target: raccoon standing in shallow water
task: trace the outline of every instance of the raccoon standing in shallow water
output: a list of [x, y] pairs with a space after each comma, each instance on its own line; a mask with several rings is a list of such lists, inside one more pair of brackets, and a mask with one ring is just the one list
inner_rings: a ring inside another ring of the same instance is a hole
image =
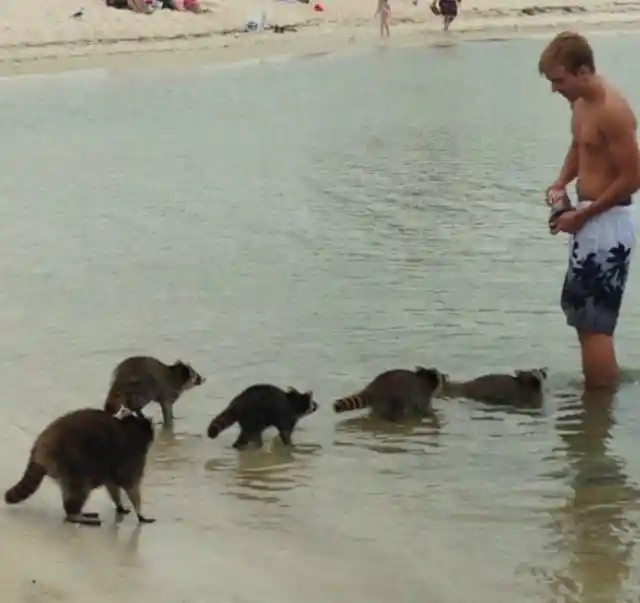
[[341, 413], [359, 409], [370, 408], [373, 415], [391, 422], [409, 418], [427, 417], [433, 415], [432, 397], [439, 391], [447, 376], [433, 368], [416, 367], [414, 371], [403, 369], [394, 369], [381, 373], [370, 382], [365, 388], [354, 394], [335, 401], [333, 406], [335, 413]]
[[141, 410], [148, 404], [154, 401], [159, 403], [161, 407], [164, 425], [173, 426], [173, 405], [184, 392], [204, 383], [205, 379], [187, 363], [178, 360], [172, 365], [167, 365], [152, 357], [146, 356], [134, 356], [126, 359], [119, 363], [114, 369], [108, 394], [103, 409], [113, 415], [123, 405], [131, 410]]
[[269, 427], [276, 427], [283, 445], [292, 446], [291, 436], [296, 424], [301, 417], [311, 414], [317, 410], [318, 404], [314, 401], [312, 391], [302, 393], [292, 387], [285, 391], [276, 386], [268, 384], [257, 384], [247, 388], [235, 397], [222, 412], [217, 415], [210, 423], [207, 432], [208, 437], [214, 439], [223, 431], [237, 422], [240, 427], [240, 433], [233, 445], [236, 449], [244, 448], [251, 442], [255, 442], [258, 446], [262, 446], [262, 432]]
[[462, 382], [456, 382], [445, 380], [442, 390], [442, 397], [457, 397], [466, 398], [493, 405], [506, 406], [511, 406], [519, 408], [541, 408], [543, 401], [543, 387], [547, 377], [547, 370], [543, 368], [528, 370], [516, 370], [513, 375], [505, 374], [487, 374], [471, 380]]
[[60, 486], [67, 521], [78, 524], [101, 526], [99, 515], [82, 511], [91, 491], [104, 485], [115, 507], [118, 518], [131, 512], [123, 507], [121, 499], [121, 489], [125, 491], [134, 508], [140, 523], [150, 523], [156, 520], [142, 516], [140, 484], [143, 478], [147, 454], [154, 437], [152, 422], [140, 413], [133, 413], [124, 407], [114, 416], [99, 409], [81, 409], [70, 412], [54, 420], [42, 431], [33, 444], [27, 466], [21, 480], [5, 492], [5, 503], [10, 504], [20, 503], [36, 492], [45, 476], [54, 479]]

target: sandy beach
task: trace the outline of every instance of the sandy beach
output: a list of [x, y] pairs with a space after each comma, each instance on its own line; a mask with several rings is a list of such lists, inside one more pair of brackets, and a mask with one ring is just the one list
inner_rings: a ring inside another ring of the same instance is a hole
[[[58, 0], [45, 6], [35, 0], [5, 0], [0, 7], [0, 74], [9, 74], [106, 66], [144, 66], [153, 64], [182, 66], [189, 62], [225, 62], [283, 54], [305, 54], [358, 49], [380, 43], [374, 18], [375, 4], [372, 0], [322, 0], [324, 11], [315, 12], [311, 5], [289, 0], [203, 0], [203, 5], [209, 12], [200, 15], [164, 10], [145, 15], [105, 7], [101, 0]], [[579, 24], [582, 29], [624, 29], [640, 19], [640, 3], [587, 0], [577, 4], [558, 3], [538, 5], [529, 0], [466, 0], [448, 39], [474, 39], [501, 38], [545, 33], [557, 28]], [[427, 0], [419, 0], [416, 6], [409, 0], [394, 0], [393, 5], [392, 37], [388, 44], [399, 45], [439, 44], [445, 41], [439, 18], [431, 14]], [[264, 13], [266, 31], [259, 33], [244, 33], [245, 22]], [[276, 35], [270, 28], [276, 25], [293, 25], [297, 30]], [[70, 18], [79, 8], [85, 11], [81, 19]]]

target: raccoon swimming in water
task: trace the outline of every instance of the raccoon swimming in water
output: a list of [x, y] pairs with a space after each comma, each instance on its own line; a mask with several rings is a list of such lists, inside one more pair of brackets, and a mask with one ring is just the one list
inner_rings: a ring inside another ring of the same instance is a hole
[[112, 415], [100, 409], [81, 409], [70, 412], [54, 420], [42, 431], [33, 444], [26, 469], [20, 481], [6, 491], [4, 496], [6, 504], [16, 504], [25, 500], [35, 493], [46, 475], [55, 480], [61, 488], [63, 505], [67, 521], [78, 524], [91, 525], [102, 525], [98, 513], [83, 512], [83, 508], [92, 490], [104, 485], [115, 506], [116, 516], [120, 518], [131, 511], [123, 507], [121, 499], [121, 489], [125, 491], [136, 513], [140, 523], [152, 523], [155, 519], [142, 516], [141, 508], [141, 482], [143, 478], [148, 450], [155, 437], [151, 421], [139, 412], [132, 412], [123, 407], [118, 413]]
[[312, 391], [300, 392], [292, 387], [285, 391], [276, 386], [269, 384], [256, 384], [247, 388], [230, 401], [227, 407], [210, 422], [207, 432], [208, 437], [214, 439], [223, 431], [237, 422], [240, 427], [240, 432], [232, 447], [239, 449], [245, 448], [251, 441], [262, 446], [262, 432], [269, 427], [276, 427], [283, 445], [292, 446], [291, 436], [296, 424], [301, 417], [314, 413], [318, 409], [318, 405], [313, 399]]
[[172, 365], [167, 365], [153, 357], [145, 356], [133, 356], [122, 361], [115, 367], [104, 408], [107, 412], [114, 413], [123, 405], [132, 410], [141, 410], [148, 404], [154, 401], [159, 403], [161, 407], [164, 426], [171, 426], [173, 422], [173, 405], [184, 392], [202, 384], [207, 380], [191, 367], [188, 363], [178, 360]]
[[493, 405], [508, 406], [523, 408], [540, 408], [543, 401], [543, 386], [547, 377], [547, 368], [526, 370], [515, 370], [513, 374], [489, 374], [467, 381], [457, 382], [445, 380], [442, 390], [441, 397], [462, 397]]
[[433, 397], [440, 389], [445, 380], [446, 376], [435, 368], [425, 368], [417, 366], [414, 371], [403, 369], [394, 369], [383, 372], [374, 378], [370, 383], [357, 393], [339, 399], [334, 402], [333, 406], [335, 413], [341, 413], [359, 409], [370, 408], [373, 415], [392, 422], [408, 418], [414, 418], [432, 416], [433, 412], [431, 402]]

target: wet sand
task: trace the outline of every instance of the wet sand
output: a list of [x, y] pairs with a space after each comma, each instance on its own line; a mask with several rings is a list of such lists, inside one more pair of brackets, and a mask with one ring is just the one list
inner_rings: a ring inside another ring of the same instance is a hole
[[[139, 526], [132, 516], [116, 526], [108, 499], [102, 490], [95, 491], [85, 510], [100, 511], [104, 524], [101, 528], [64, 524], [57, 487], [47, 478], [37, 493], [20, 505], [5, 508], [0, 517], [5, 542], [0, 559], [0, 578], [9, 601], [107, 601], [137, 602], [143, 598], [165, 603], [210, 601], [249, 602], [271, 600], [314, 603], [366, 601], [385, 602], [399, 596], [404, 601], [420, 602], [425, 594], [424, 581], [415, 579], [415, 567], [424, 561], [391, 546], [387, 552], [365, 549], [364, 543], [341, 537], [338, 527], [324, 526], [320, 537], [313, 516], [321, 509], [308, 508], [309, 516], [275, 521], [276, 529], [268, 530], [273, 517], [267, 503], [264, 509], [262, 530], [244, 523], [248, 516], [221, 499], [203, 507], [202, 486], [171, 493], [164, 499], [158, 476], [164, 453], [170, 463], [179, 455], [174, 437], [161, 431], [151, 457], [145, 497], [146, 513], [157, 518], [156, 524]], [[29, 437], [14, 426], [3, 422], [0, 429], [5, 436], [0, 471], [2, 487], [17, 482], [27, 458]], [[289, 453], [277, 452], [245, 454], [244, 470], [268, 466], [270, 462], [282, 462]], [[436, 596], [440, 587], [435, 587], [427, 594]], [[211, 488], [212, 481], [202, 481]]]

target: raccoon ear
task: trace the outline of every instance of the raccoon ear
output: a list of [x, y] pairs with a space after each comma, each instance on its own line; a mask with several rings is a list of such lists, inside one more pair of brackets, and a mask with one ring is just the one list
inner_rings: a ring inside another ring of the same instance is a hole
[[536, 374], [536, 371], [524, 370], [515, 370], [514, 375], [517, 381], [526, 386], [531, 387], [538, 387], [542, 385], [542, 382], [540, 378], [540, 375]]
[[122, 405], [119, 409], [113, 416], [117, 419], [124, 419], [125, 417], [133, 415], [133, 414], [126, 406]]
[[312, 400], [313, 398], [313, 391], [311, 390], [307, 390], [304, 395], [309, 399]]

